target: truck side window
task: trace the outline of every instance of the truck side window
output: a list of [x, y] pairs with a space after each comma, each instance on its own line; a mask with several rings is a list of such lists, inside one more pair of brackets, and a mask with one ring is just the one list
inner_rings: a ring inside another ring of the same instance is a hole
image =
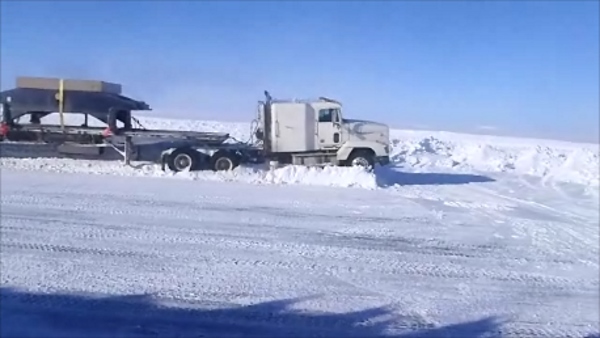
[[333, 121], [333, 117], [332, 115], [333, 109], [323, 109], [319, 110], [319, 117], [318, 121], [321, 122], [331, 122]]

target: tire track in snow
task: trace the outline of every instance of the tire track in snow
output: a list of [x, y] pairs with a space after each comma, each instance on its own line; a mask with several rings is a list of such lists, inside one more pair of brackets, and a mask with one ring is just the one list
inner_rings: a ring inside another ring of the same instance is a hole
[[[1, 200], [3, 210], [29, 215], [45, 208], [54, 209], [54, 214], [63, 214], [72, 230], [58, 229], [49, 242], [40, 239], [49, 232], [41, 232], [32, 239], [19, 238], [18, 224], [38, 224], [44, 228], [43, 220], [9, 220], [11, 229], [2, 229], [3, 237], [30, 247], [39, 247], [40, 243], [79, 248], [110, 249], [127, 236], [129, 246], [153, 257], [130, 258], [85, 252], [82, 266], [96, 266], [112, 273], [120, 291], [129, 292], [138, 288], [181, 295], [202, 286], [214, 291], [253, 292], [259, 284], [261, 295], [283, 295], [306, 292], [322, 285], [336, 297], [334, 307], [346, 301], [365, 304], [384, 297], [356, 295], [352, 287], [340, 287], [335, 278], [342, 280], [354, 275], [359, 284], [381, 292], [400, 304], [413, 297], [422, 299], [412, 304], [434, 318], [438, 309], [453, 309], [457, 297], [476, 303], [472, 308], [488, 313], [512, 307], [522, 320], [501, 330], [506, 334], [554, 336], [582, 331], [578, 323], [591, 317], [583, 312], [595, 312], [590, 301], [597, 298], [598, 281], [577, 279], [577, 265], [573, 272], [561, 270], [555, 276], [548, 272], [515, 271], [511, 258], [519, 258], [513, 249], [521, 249], [520, 243], [508, 242], [506, 247], [492, 244], [489, 249], [478, 250], [478, 239], [461, 241], [460, 236], [447, 236], [454, 224], [441, 228], [435, 222], [450, 219], [462, 221], [464, 214], [450, 212], [443, 220], [420, 210], [408, 213], [414, 217], [399, 217], [390, 212], [373, 209], [361, 220], [340, 209], [333, 212], [340, 215], [318, 215], [325, 207], [304, 211], [298, 208], [281, 206], [282, 210], [271, 207], [280, 205], [277, 197], [258, 202], [250, 197], [238, 198], [219, 204], [201, 197], [197, 200], [183, 196], [180, 201], [148, 202], [149, 196], [131, 196], [134, 201], [129, 203], [125, 187], [115, 189], [124, 192], [113, 199], [107, 194], [95, 196], [93, 192], [78, 194], [73, 197], [56, 194], [43, 195], [34, 203], [26, 197], [29, 192], [15, 190]], [[44, 269], [44, 262], [55, 264], [73, 258], [72, 272], [79, 269], [77, 258], [83, 254], [72, 250], [3, 248], [3, 262], [10, 262], [10, 280], [29, 285], [40, 285], [39, 280], [16, 268], [19, 264], [31, 262], [35, 269]], [[337, 235], [348, 225], [358, 230], [381, 226], [394, 230], [395, 239], [361, 235]], [[117, 239], [106, 237], [86, 241], [79, 238], [78, 220], [85, 220], [80, 229], [93, 234], [91, 227], [119, 227]], [[79, 287], [87, 289], [87, 282], [99, 289], [103, 281], [95, 278], [95, 272], [81, 275]], [[456, 282], [471, 286], [472, 294], [450, 295]], [[472, 208], [465, 211], [479, 217], [486, 212], [501, 212], [495, 208]], [[424, 241], [417, 237], [421, 227], [427, 227], [434, 241]], [[528, 304], [522, 305], [507, 299], [516, 292]], [[60, 285], [59, 276], [42, 281], [42, 285]], [[455, 197], [460, 201], [460, 193], [470, 194], [472, 188], [459, 188]], [[546, 259], [522, 248], [529, 258]], [[583, 305], [575, 305], [571, 295], [576, 295]], [[404, 298], [403, 292], [408, 289], [415, 295]], [[458, 257], [444, 254], [455, 252], [469, 256]], [[354, 204], [367, 203], [357, 198]], [[276, 282], [269, 283], [267, 277], [275, 278]], [[220, 221], [226, 217], [234, 220], [228, 222]], [[462, 206], [478, 207], [464, 202]], [[140, 276], [129, 276], [133, 270]], [[204, 280], [194, 280], [200, 274]], [[2, 214], [2, 225], [7, 222]], [[487, 236], [491, 231], [480, 231]], [[32, 233], [27, 229], [21, 235]], [[115, 213], [105, 217], [107, 211]], [[567, 257], [577, 257], [574, 252]], [[454, 228], [463, 231], [468, 228]]]
[[[7, 235], [19, 235], [24, 231], [28, 233], [25, 237], [52, 238], [60, 239], [66, 237], [74, 239], [80, 239], [101, 241], [106, 240], [146, 243], [150, 242], [160, 246], [168, 251], [167, 245], [179, 245], [183, 244], [236, 249], [254, 249], [262, 247], [272, 248], [277, 245], [270, 244], [268, 240], [255, 237], [242, 233], [235, 233], [239, 228], [239, 224], [228, 222], [220, 222], [210, 221], [211, 226], [222, 227], [226, 229], [206, 229], [202, 227], [202, 223], [193, 223], [197, 227], [176, 228], [151, 226], [158, 220], [140, 215], [135, 221], [124, 225], [122, 220], [106, 217], [101, 221], [83, 221], [61, 218], [13, 214], [11, 210], [11, 214], [2, 214], [5, 223], [13, 225], [3, 226], [0, 230]], [[244, 223], [254, 229], [262, 229], [279, 230], [263, 224], [252, 224]], [[36, 227], [28, 226], [32, 223], [41, 223], [45, 227]], [[89, 216], [88, 212], [80, 216]], [[186, 223], [178, 223], [179, 227]]]
[[[19, 234], [21, 232], [27, 232], [34, 236], [36, 235], [54, 237], [62, 237], [67, 236], [71, 238], [86, 239], [106, 239], [117, 238], [123, 233], [117, 228], [107, 228], [103, 222], [89, 220], [85, 220], [81, 218], [74, 220], [64, 217], [47, 216], [22, 214], [14, 213], [12, 210], [6, 211], [6, 207], [2, 214], [3, 225], [0, 228], [3, 233]], [[37, 223], [41, 226], [30, 226]], [[12, 225], [6, 225], [7, 223]]]
[[[461, 243], [450, 243], [435, 239], [431, 240], [412, 238], [395, 237], [386, 239], [368, 236], [351, 236], [329, 232], [308, 236], [305, 231], [286, 229], [284, 236], [279, 237], [276, 244], [264, 241], [257, 241], [250, 236], [241, 234], [233, 235], [228, 239], [224, 239], [222, 234], [207, 231], [202, 228], [202, 223], [198, 221], [198, 229], [187, 231], [180, 228], [176, 230], [168, 227], [161, 227], [159, 233], [153, 234], [148, 231], [149, 227], [132, 224], [125, 226], [118, 226], [119, 221], [109, 222], [106, 218], [102, 221], [79, 221], [74, 222], [64, 218], [51, 218], [40, 216], [28, 216], [7, 214], [2, 216], [7, 219], [17, 219], [29, 221], [40, 221], [72, 226], [60, 231], [74, 238], [97, 239], [117, 238], [121, 237], [130, 240], [158, 240], [162, 243], [178, 244], [182, 243], [226, 246], [235, 249], [254, 249], [259, 248], [272, 249], [304, 256], [308, 252], [323, 252], [332, 247], [368, 252], [389, 252], [428, 256], [453, 257], [457, 258], [470, 259], [510, 261], [532, 263], [538, 262], [558, 264], [570, 264], [574, 262], [557, 260], [547, 261], [541, 261], [525, 257], [508, 257], [501, 246], [493, 245], [473, 245]], [[240, 227], [230, 222], [208, 221], [213, 225], [230, 227], [234, 230]], [[136, 223], [143, 223], [145, 217], [130, 210], [129, 214], [136, 217]], [[310, 243], [305, 250], [294, 250], [297, 243]], [[276, 230], [267, 224], [260, 224], [256, 225], [244, 224], [253, 227], [257, 226], [264, 230], [268, 229]], [[95, 212], [106, 209], [101, 206], [95, 206]], [[83, 225], [88, 226], [79, 232], [73, 232], [73, 229], [80, 229]], [[157, 222], [154, 215], [148, 224]], [[360, 224], [360, 219], [355, 221]]]
[[76, 254], [78, 255], [83, 254], [103, 256], [108, 256], [122, 258], [154, 258], [155, 256], [150, 254], [133, 251], [102, 248], [86, 248], [73, 246], [53, 244], [34, 243], [30, 243], [7, 240], [3, 239], [0, 245], [5, 248], [37, 251], [42, 252], [55, 253]]
[[[568, 279], [527, 273], [520, 273], [509, 271], [498, 272], [480, 269], [468, 269], [461, 265], [441, 265], [423, 262], [411, 263], [409, 257], [404, 261], [398, 261], [382, 266], [375, 261], [361, 260], [361, 265], [345, 264], [325, 264], [309, 259], [304, 259], [303, 265], [296, 259], [292, 261], [278, 260], [272, 261], [261, 259], [246, 259], [238, 257], [208, 256], [196, 256], [193, 265], [201, 263], [212, 265], [216, 264], [255, 268], [266, 268], [270, 270], [290, 269], [295, 270], [306, 270], [312, 273], [321, 271], [328, 274], [357, 273], [365, 274], [378, 273], [392, 275], [404, 275], [430, 277], [441, 279], [470, 279], [483, 278], [515, 284], [529, 285], [548, 289], [561, 290], [580, 289], [585, 281], [576, 281]], [[172, 260], [175, 265], [187, 254], [165, 252], [148, 254], [150, 253], [102, 248], [84, 248], [72, 246], [12, 241], [3, 239], [1, 246], [7, 248], [66, 254], [108, 256], [120, 258], [144, 258], [155, 259], [159, 258]], [[580, 285], [577, 287], [573, 286], [574, 282]]]
[[[598, 266], [597, 254], [598, 250], [598, 235], [597, 222], [591, 221], [590, 217], [583, 216], [572, 212], [566, 209], [557, 210], [556, 208], [534, 201], [508, 195], [497, 190], [493, 190], [483, 187], [476, 187], [475, 190], [480, 193], [498, 199], [508, 200], [521, 206], [526, 210], [542, 211], [546, 214], [552, 214], [558, 216], [558, 220], [552, 220], [541, 222], [538, 220], [524, 220], [519, 218], [509, 217], [515, 215], [509, 215], [497, 214], [507, 222], [511, 222], [516, 229], [531, 235], [534, 240], [538, 239], [535, 234], [544, 234], [551, 233], [541, 238], [539, 243], [546, 242], [545, 247], [539, 248], [553, 254], [555, 254], [557, 243], [564, 248], [563, 252], [568, 253], [574, 253], [589, 252], [591, 247], [596, 252], [591, 254], [586, 264], [591, 263]], [[539, 189], [539, 187], [534, 186], [526, 180], [522, 179], [520, 181], [533, 188]], [[552, 240], [545, 240], [549, 238]]]
[[297, 258], [292, 261], [282, 260], [249, 259], [235, 256], [231, 257], [217, 256], [210, 257], [198, 257], [194, 264], [201, 263], [213, 265], [235, 266], [249, 268], [265, 268], [271, 271], [282, 270], [302, 270], [311, 273], [323, 273], [335, 276], [349, 273], [370, 275], [374, 273], [391, 276], [408, 276], [429, 277], [446, 280], [462, 280], [487, 279], [517, 285], [528, 286], [558, 291], [579, 290], [583, 287], [592, 289], [597, 286], [588, 284], [586, 280], [578, 280], [528, 273], [521, 273], [510, 271], [493, 271], [482, 269], [466, 268], [462, 265], [452, 264], [439, 264], [424, 262], [411, 262], [410, 257], [405, 261], [398, 261], [390, 262], [383, 266], [376, 259], [372, 260], [363, 259], [356, 261], [357, 265], [350, 262], [335, 262], [338, 264], [327, 264], [316, 260], [304, 259], [301, 264]]
[[[541, 203], [509, 195], [502, 190], [511, 187], [505, 185], [492, 187], [484, 185], [467, 186], [470, 198], [484, 204], [498, 204], [498, 200], [508, 201], [514, 206], [510, 209], [494, 208], [467, 209], [482, 216], [501, 223], [510, 225], [510, 230], [517, 231], [519, 235], [529, 238], [535, 243], [521, 256], [513, 256], [515, 262], [553, 264], [567, 268], [575, 264], [584, 264], [589, 266], [598, 267], [599, 263], [597, 259], [598, 245], [597, 222], [591, 227], [585, 224], [590, 222], [590, 218], [564, 210], [559, 210]], [[522, 193], [518, 196], [531, 196], [545, 186], [537, 186], [522, 177], [517, 181], [526, 186], [533, 191]], [[588, 259], [566, 259], [562, 257], [573, 257], [575, 253], [589, 252], [591, 248], [597, 248], [590, 254]], [[535, 257], [545, 257], [541, 260], [526, 257], [535, 251]], [[534, 211], [538, 217], [523, 217]], [[468, 207], [470, 203], [451, 203]], [[443, 196], [451, 196], [455, 193], [444, 192]], [[557, 247], [563, 247], [561, 251], [557, 253]], [[548, 219], [538, 219], [542, 215]], [[510, 257], [502, 257], [510, 260]]]
[[546, 323], [542, 324], [540, 323], [520, 322], [516, 321], [510, 323], [505, 327], [500, 330], [501, 337], [509, 337], [522, 338], [520, 337], [545, 338], [549, 337], [556, 338], [579, 338], [594, 337], [590, 334], [590, 330], [580, 329], [570, 330], [566, 330], [562, 327], [553, 323]]
[[[509, 272], [499, 272], [483, 270], [469, 270], [460, 265], [455, 265], [453, 269], [446, 266], [428, 265], [420, 259], [414, 265], [408, 262], [412, 257], [422, 255], [437, 257], [453, 257], [504, 260], [508, 257], [496, 256], [489, 250], [496, 250], [493, 246], [449, 245], [444, 248], [434, 244], [430, 249], [421, 247], [428, 241], [413, 241], [402, 239], [396, 239], [403, 247], [388, 244], [384, 250], [378, 243], [368, 243], [372, 239], [360, 238], [353, 240], [331, 241], [332, 237], [322, 238], [319, 245], [315, 244], [315, 237], [308, 237], [308, 245], [297, 246], [304, 240], [292, 234], [296, 241], [285, 245], [277, 244], [273, 245], [263, 244], [266, 249], [282, 251], [292, 255], [311, 259], [308, 253], [317, 252], [324, 256], [335, 256], [340, 254], [350, 260], [356, 259], [376, 268], [353, 267], [325, 266], [317, 264], [303, 266], [298, 264], [282, 262], [270, 262], [262, 260], [252, 260], [208, 258], [206, 262], [213, 264], [229, 264], [240, 266], [264, 267], [274, 269], [308, 269], [313, 271], [322, 269], [331, 273], [352, 271], [364, 273], [379, 272], [396, 275], [426, 276], [445, 279], [451, 278], [456, 279], [485, 278], [518, 284], [523, 283], [541, 287], [548, 287], [562, 290], [574, 282], [568, 279], [527, 273]], [[198, 233], [198, 238], [193, 243], [211, 244], [221, 248], [254, 249], [261, 246], [260, 241], [255, 241], [248, 243], [242, 240], [234, 241], [214, 240], [202, 233]], [[358, 258], [363, 252], [383, 252], [400, 252], [406, 261], [396, 261], [383, 268], [377, 261], [372, 259]], [[71, 248], [32, 244], [32, 245], [20, 247], [45, 251], [74, 252], [85, 253], [84, 249]], [[164, 239], [165, 234], [151, 234], [147, 231], [136, 234], [127, 233], [128, 240], [133, 240]], [[102, 204], [86, 204], [92, 208], [85, 212], [107, 210]], [[95, 254], [109, 253], [108, 249], [98, 249], [88, 253]], [[142, 216], [132, 208], [127, 210], [130, 215]], [[171, 257], [168, 252], [157, 254], [166, 257]], [[460, 253], [466, 249], [471, 253]], [[481, 249], [487, 249], [487, 253], [482, 253]], [[177, 243], [172, 237], [170, 243]], [[339, 248], [332, 250], [331, 246]], [[172, 211], [173, 215], [179, 214]], [[313, 252], [313, 248], [319, 249]]]
[[[370, 236], [350, 236], [330, 231], [322, 232], [313, 236], [308, 236], [305, 229], [290, 227], [286, 227], [284, 235], [276, 239], [284, 241], [288, 238], [293, 238], [292, 245], [301, 240], [319, 245], [361, 250], [395, 252], [409, 252], [427, 255], [439, 255], [452, 257], [475, 258], [481, 258], [486, 257], [480, 252], [501, 249], [494, 246], [486, 245], [471, 245], [459, 243], [449, 243], [438, 240], [429, 240], [397, 237], [387, 240]], [[171, 215], [184, 220], [197, 222], [197, 229], [188, 232], [181, 229], [182, 222], [174, 233], [207, 236], [215, 234], [207, 233], [203, 226], [209, 223], [213, 227], [226, 227], [235, 230], [240, 228], [238, 224], [209, 219], [196, 219], [193, 215], [181, 217], [182, 213], [170, 211], [166, 213], [154, 210], [152, 216], [140, 214], [136, 209], [117, 210], [109, 205], [85, 203], [91, 207], [86, 210], [85, 217], [90, 213], [105, 215], [107, 210], [112, 210], [111, 215], [115, 216], [124, 214], [135, 217], [136, 223], [145, 223], [144, 219], [148, 219], [148, 223], [154, 223], [159, 219], [172, 220]], [[262, 213], [275, 219], [269, 223], [244, 223], [244, 227], [274, 232], [282, 230], [280, 225], [276, 226], [270, 223], [283, 223], [277, 219], [308, 218], [314, 221], [342, 221], [342, 224], [355, 225], [365, 222], [386, 220], [395, 223], [427, 223], [427, 219], [409, 218], [403, 217], [394, 219], [366, 217], [317, 215], [298, 212], [273, 212], [269, 210], [252, 210], [245, 208], [241, 211], [245, 213]], [[88, 235], [95, 238], [109, 237], [103, 230], [96, 232], [96, 228], [119, 227], [118, 223], [123, 220], [109, 220], [105, 216], [102, 221], [95, 221], [77, 222], [94, 228], [95, 233]], [[6, 214], [6, 219], [25, 218], [29, 220], [40, 220], [56, 223], [73, 223], [63, 217], [55, 218]], [[123, 230], [130, 230], [134, 229], [145, 230], [149, 228], [133, 225], [119, 226]], [[171, 228], [167, 227], [161, 227], [160, 232], [170, 232]], [[210, 211], [215, 211], [213, 207], [207, 207]], [[151, 236], [145, 231], [144, 236]], [[64, 204], [56, 204], [57, 207]]]
[[[544, 276], [483, 270], [475, 270], [459, 265], [439, 265], [419, 262], [418, 255], [429, 255], [433, 259], [438, 256], [451, 257], [456, 253], [461, 256], [460, 252], [449, 253], [445, 250], [435, 250], [436, 244], [438, 248], [445, 243], [430, 243], [431, 249], [421, 242], [406, 240], [401, 251], [393, 242], [383, 245], [376, 240], [363, 236], [355, 239], [347, 238], [331, 243], [333, 235], [323, 239], [317, 249], [334, 246], [339, 248], [321, 252], [325, 256], [346, 256], [349, 262], [366, 252], [375, 253], [398, 252], [403, 255], [398, 258], [406, 261], [392, 263], [382, 268], [380, 260], [369, 257], [359, 258], [356, 264], [338, 264], [312, 263], [308, 259], [300, 263], [298, 259], [291, 261], [284, 259], [274, 261], [261, 259], [254, 260], [237, 257], [226, 258], [222, 257], [188, 257], [200, 264], [232, 266], [254, 269], [266, 269], [270, 271], [283, 270], [304, 270], [313, 274], [323, 273], [337, 275], [350, 273], [369, 274], [376, 273], [401, 276], [413, 276], [452, 281], [458, 280], [488, 279], [519, 286], [528, 286], [563, 292], [581, 288], [569, 287], [575, 281]], [[115, 217], [125, 215], [135, 217], [137, 224], [143, 224], [146, 217], [140, 213], [140, 207], [146, 204], [142, 201], [136, 202], [137, 207], [115, 208], [116, 201], [93, 204], [83, 200], [83, 205], [76, 204], [72, 206], [76, 210], [101, 214], [110, 209]], [[276, 247], [265, 245], [266, 249], [276, 249], [297, 256], [305, 255], [315, 247], [315, 238], [328, 234], [320, 234], [313, 236], [301, 236], [290, 243]], [[474, 250], [474, 255], [462, 255], [463, 258], [473, 258], [505, 260], [505, 257], [498, 257], [503, 249], [491, 246], [485, 254], [477, 253], [477, 249], [485, 248], [460, 243], [449, 250]], [[191, 203], [180, 203], [174, 208], [169, 207], [165, 212], [158, 212], [158, 217], [193, 220], [198, 211], [194, 211], [184, 216], [178, 210], [192, 207]], [[296, 212], [287, 211], [274, 214], [268, 210], [264, 209], [259, 212], [274, 223], [281, 223], [298, 216]], [[206, 206], [201, 212], [208, 210], [218, 213], [224, 212], [228, 208]], [[168, 252], [160, 255], [175, 260], [186, 258], [187, 254], [170, 255]], [[165, 227], [161, 232], [153, 235], [146, 234], [147, 239], [157, 239], [170, 227]], [[364, 220], [348, 218], [348, 224], [359, 224]], [[240, 249], [239, 243], [230, 243], [232, 247]], [[261, 242], [255, 242], [248, 247], [255, 248]], [[286, 232], [291, 237], [297, 236], [299, 233]], [[239, 208], [238, 212], [244, 212], [249, 208]], [[324, 221], [332, 220], [336, 217], [326, 217]], [[408, 220], [396, 219], [395, 222], [405, 222]], [[162, 211], [162, 208], [153, 208], [154, 211]], [[297, 245], [306, 242], [311, 243], [307, 245]], [[411, 224], [418, 219], [410, 219]], [[493, 249], [500, 252], [490, 253]], [[399, 239], [400, 244], [406, 239]], [[58, 202], [55, 207], [61, 207]], [[310, 217], [305, 215], [304, 220]]]
[[535, 263], [540, 262], [561, 265], [570, 265], [574, 263], [572, 260], [548, 259], [543, 260], [539, 259], [521, 256], [510, 256], [509, 252], [505, 246], [493, 244], [469, 244], [454, 242], [448, 242], [437, 239], [429, 239], [397, 237], [384, 238], [365, 236], [350, 236], [324, 233], [320, 236], [309, 237], [314, 242], [322, 243], [323, 246], [330, 246], [370, 252], [394, 252], [402, 254], [417, 254], [427, 256], [437, 256], [451, 258], [510, 261], [525, 263]]
[[240, 207], [218, 204], [203, 200], [199, 202], [191, 201], [176, 201], [162, 200], [158, 202], [150, 198], [143, 198], [137, 195], [129, 195], [91, 196], [87, 194], [76, 194], [67, 198], [65, 194], [45, 193], [34, 194], [12, 195], [3, 200], [1, 204], [26, 206], [32, 204], [42, 204], [46, 206], [73, 212], [82, 210], [91, 211], [100, 211], [105, 214], [140, 216], [139, 208], [150, 209], [153, 215], [168, 216], [175, 219], [200, 219], [208, 213], [226, 213], [237, 212], [249, 215], [256, 215], [270, 217], [294, 218], [298, 221], [318, 219], [333, 221], [351, 222], [353, 224], [363, 222], [376, 222], [380, 224], [397, 224], [401, 219], [390, 217], [347, 215], [316, 214], [315, 212], [307, 212], [302, 208], [297, 208], [293, 211], [276, 207], [266, 207], [262, 205]]

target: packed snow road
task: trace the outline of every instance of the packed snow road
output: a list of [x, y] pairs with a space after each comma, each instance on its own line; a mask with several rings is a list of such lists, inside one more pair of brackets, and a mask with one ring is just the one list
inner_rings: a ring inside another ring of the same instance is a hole
[[556, 185], [515, 176], [497, 176], [495, 181], [466, 184], [454, 178], [433, 182], [424, 174], [416, 174], [400, 188], [375, 189], [264, 185], [139, 177], [116, 177], [75, 173], [52, 173], [1, 168], [1, 278], [2, 336], [28, 337], [250, 337], [312, 336], [363, 337], [388, 335], [430, 337], [582, 337], [599, 333], [598, 190], [588, 190], [576, 185]]

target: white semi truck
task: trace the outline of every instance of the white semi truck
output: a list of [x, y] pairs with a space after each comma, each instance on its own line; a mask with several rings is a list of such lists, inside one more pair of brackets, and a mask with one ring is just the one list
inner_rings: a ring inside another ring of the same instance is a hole
[[307, 165], [335, 165], [372, 167], [377, 164], [385, 165], [389, 163], [389, 129], [387, 125], [371, 121], [347, 119], [343, 117], [341, 103], [335, 100], [322, 97], [316, 100], [291, 100], [281, 101], [273, 100], [267, 91], [265, 92], [266, 100], [259, 103], [258, 129], [255, 136], [261, 141], [264, 154], [272, 161], [284, 164]]

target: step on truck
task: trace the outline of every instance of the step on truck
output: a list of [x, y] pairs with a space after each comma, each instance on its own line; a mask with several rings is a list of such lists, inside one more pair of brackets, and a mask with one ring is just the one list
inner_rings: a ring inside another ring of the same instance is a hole
[[[312, 166], [335, 165], [372, 167], [389, 163], [389, 128], [384, 124], [368, 121], [343, 118], [341, 103], [324, 97], [310, 100], [273, 100], [265, 90], [265, 100], [258, 102], [258, 115], [253, 122], [254, 129], [249, 142], [241, 142], [231, 137], [228, 133], [150, 129], [144, 128], [131, 112], [152, 110], [147, 103], [123, 96], [121, 85], [102, 81], [31, 77], [18, 77], [15, 88], [0, 92], [2, 119], [0, 123], [0, 140], [13, 143], [42, 143], [54, 145], [59, 153], [74, 156], [81, 155], [102, 157], [108, 149], [113, 149], [128, 165], [133, 160], [150, 160], [159, 162], [164, 170], [167, 166], [171, 171], [210, 170], [231, 170], [240, 165], [270, 162], [276, 165], [290, 164]], [[65, 116], [74, 114], [84, 115], [84, 123], [76, 126], [65, 123]], [[56, 112], [59, 116], [59, 124], [42, 124], [40, 119]], [[93, 127], [89, 125], [89, 116], [103, 123], [104, 127]], [[20, 123], [24, 116], [29, 116], [29, 123]]]

